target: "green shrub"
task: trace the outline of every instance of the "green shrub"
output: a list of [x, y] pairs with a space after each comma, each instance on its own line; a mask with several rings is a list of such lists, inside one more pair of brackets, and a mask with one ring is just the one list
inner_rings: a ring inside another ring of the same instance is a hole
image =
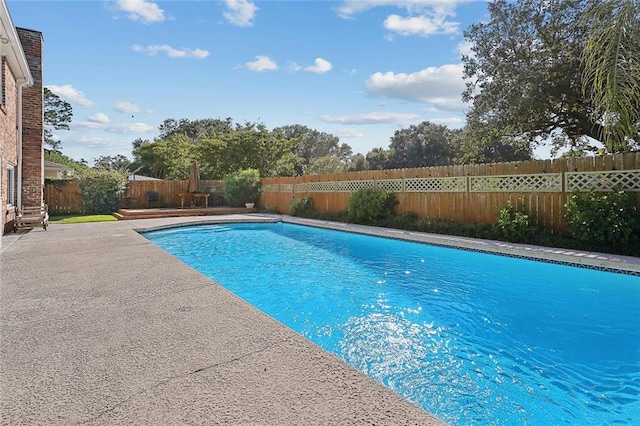
[[423, 232], [447, 235], [465, 236], [475, 238], [493, 238], [495, 234], [492, 225], [482, 224], [468, 223], [447, 219], [425, 217], [420, 219], [418, 222], [418, 231]]
[[419, 230], [419, 217], [414, 213], [409, 212], [405, 212], [398, 215], [394, 217], [390, 220], [389, 226], [393, 228], [416, 231]]
[[79, 175], [78, 182], [86, 213], [91, 214], [108, 214], [118, 209], [117, 208], [120, 196], [126, 189], [128, 183], [127, 174], [117, 171], [112, 171], [100, 169], [88, 169]]
[[606, 194], [594, 192], [584, 195], [574, 192], [566, 204], [566, 219], [568, 227], [573, 237], [583, 242], [599, 244], [605, 243], [612, 244], [628, 244], [632, 239], [637, 239], [637, 231], [639, 223], [637, 211], [629, 194], [617, 187], [613, 192]]
[[349, 199], [348, 204], [348, 213], [350, 222], [365, 224], [376, 224], [378, 221], [391, 218], [395, 215], [395, 207], [398, 203], [398, 201], [393, 193], [374, 188], [363, 188], [353, 193]]
[[272, 206], [266, 206], [261, 210], [263, 213], [272, 214], [278, 214], [280, 213], [276, 207]]
[[531, 222], [530, 216], [524, 212], [518, 210], [514, 208], [510, 200], [509, 200], [504, 208], [500, 210], [497, 218], [494, 227], [499, 237], [503, 238], [509, 241], [518, 242], [529, 242], [530, 238], [535, 234], [536, 228]]
[[290, 215], [294, 216], [305, 217], [309, 217], [313, 215], [313, 199], [310, 197], [303, 197], [299, 198], [293, 198], [290, 203]]
[[259, 171], [256, 169], [244, 169], [228, 174], [224, 179], [224, 188], [225, 200], [232, 206], [240, 207], [247, 203], [257, 203], [261, 190], [261, 183]]
[[348, 215], [348, 210], [341, 210], [336, 212], [330, 212], [314, 211], [310, 217], [320, 220], [325, 220], [329, 221], [342, 222], [344, 223], [349, 222]]

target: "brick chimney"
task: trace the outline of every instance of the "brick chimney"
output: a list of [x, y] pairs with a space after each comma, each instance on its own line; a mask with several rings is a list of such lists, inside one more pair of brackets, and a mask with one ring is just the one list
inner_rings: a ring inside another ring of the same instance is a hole
[[43, 83], [43, 37], [41, 32], [16, 27], [34, 82], [33, 86], [23, 88], [22, 101], [22, 205], [27, 207], [42, 206], [44, 195], [44, 106]]

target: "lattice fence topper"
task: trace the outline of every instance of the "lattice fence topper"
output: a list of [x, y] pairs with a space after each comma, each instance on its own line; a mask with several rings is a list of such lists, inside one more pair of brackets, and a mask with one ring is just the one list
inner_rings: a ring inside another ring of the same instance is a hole
[[307, 192], [336, 192], [336, 182], [310, 182], [308, 183], [307, 184]]
[[304, 183], [296, 183], [295, 186], [295, 191], [296, 193], [300, 193], [307, 192], [307, 185]]
[[467, 177], [436, 177], [434, 178], [412, 178], [404, 179], [404, 192], [465, 192], [467, 189]]
[[262, 186], [262, 192], [267, 193], [280, 192], [280, 189], [278, 184], [268, 184]]
[[293, 193], [294, 191], [294, 185], [292, 184], [280, 184], [280, 192], [287, 193]]
[[607, 191], [612, 190], [618, 186], [623, 190], [628, 191], [640, 191], [640, 170], [626, 170], [628, 171], [570, 172], [565, 173], [566, 185], [565, 184], [566, 191], [571, 192], [575, 190], [584, 191], [596, 190]]
[[358, 181], [336, 181], [336, 190], [339, 192], [354, 192], [360, 189], [367, 188], [375, 188], [375, 180], [360, 180]]
[[476, 176], [470, 177], [470, 192], [562, 192], [562, 173], [547, 173], [545, 174], [510, 175], [494, 176]]
[[403, 192], [403, 179], [387, 179], [385, 180], [377, 180], [376, 183], [378, 189], [391, 192]]

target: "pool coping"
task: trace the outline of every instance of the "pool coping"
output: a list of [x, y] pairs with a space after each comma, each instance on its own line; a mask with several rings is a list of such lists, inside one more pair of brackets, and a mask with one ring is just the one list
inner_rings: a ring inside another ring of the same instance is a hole
[[167, 224], [161, 224], [135, 228], [136, 232], [145, 232], [176, 227], [219, 223], [280, 222], [321, 228], [421, 243], [522, 259], [537, 261], [635, 276], [640, 276], [640, 258], [635, 257], [587, 251], [564, 249], [492, 240], [487, 240], [467, 237], [420, 232], [314, 219], [303, 218], [285, 215], [267, 214], [257, 213], [235, 218], [227, 217], [188, 220]]

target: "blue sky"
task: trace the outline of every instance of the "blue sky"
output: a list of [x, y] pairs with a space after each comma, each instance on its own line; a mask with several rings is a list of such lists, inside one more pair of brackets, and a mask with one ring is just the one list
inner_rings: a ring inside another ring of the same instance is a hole
[[72, 104], [74, 115], [70, 131], [58, 131], [64, 155], [91, 163], [99, 156], [121, 154], [131, 158], [131, 142], [137, 138], [152, 139], [158, 134], [157, 127], [166, 119], [232, 118], [236, 122], [261, 122], [271, 129], [283, 125], [299, 124], [337, 136], [363, 155], [375, 147], [387, 148], [395, 131], [426, 120], [454, 128], [463, 127], [465, 107], [460, 95], [463, 89], [461, 53], [466, 51], [462, 33], [470, 24], [488, 19], [487, 2], [463, 0], [256, 1], [240, 0], [160, 1], [142, 0], [84, 1], [54, 1], [6, 0], [15, 25], [44, 32], [44, 85]]

